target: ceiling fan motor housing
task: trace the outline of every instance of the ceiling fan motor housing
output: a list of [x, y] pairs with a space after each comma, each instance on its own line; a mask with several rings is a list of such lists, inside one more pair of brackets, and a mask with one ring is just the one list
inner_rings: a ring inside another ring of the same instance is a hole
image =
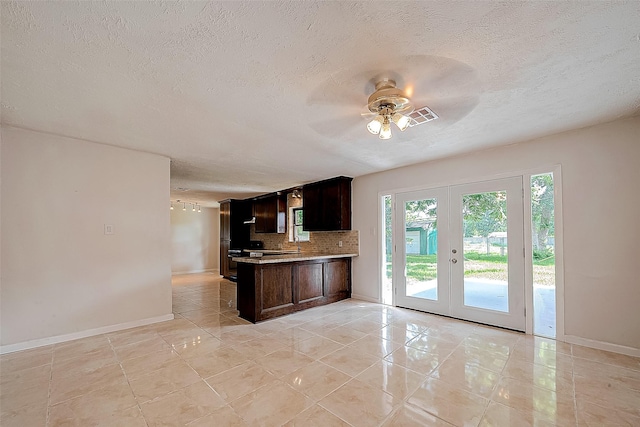
[[409, 99], [404, 92], [396, 87], [396, 82], [393, 80], [385, 79], [376, 83], [376, 90], [368, 99], [368, 109], [373, 113], [378, 113], [382, 114], [382, 110], [389, 109], [393, 112], [398, 112], [403, 113], [410, 112], [413, 108]]

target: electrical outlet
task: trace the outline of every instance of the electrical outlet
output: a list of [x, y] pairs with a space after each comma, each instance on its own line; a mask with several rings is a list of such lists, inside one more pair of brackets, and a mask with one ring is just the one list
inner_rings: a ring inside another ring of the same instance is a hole
[[343, 242], [341, 241], [339, 241], [338, 244], [339, 247], [342, 247], [343, 246]]
[[278, 243], [278, 249], [282, 249], [283, 247], [284, 246], [280, 243], [279, 245]]
[[114, 226], [110, 224], [104, 224], [104, 234], [107, 235], [113, 235], [114, 233]]

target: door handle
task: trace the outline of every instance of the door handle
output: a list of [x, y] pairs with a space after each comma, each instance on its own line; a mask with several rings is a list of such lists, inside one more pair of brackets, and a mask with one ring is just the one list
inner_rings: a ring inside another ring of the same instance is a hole
[[453, 258], [452, 260], [451, 258], [451, 262], [455, 264], [456, 262], [457, 264], [457, 259]]

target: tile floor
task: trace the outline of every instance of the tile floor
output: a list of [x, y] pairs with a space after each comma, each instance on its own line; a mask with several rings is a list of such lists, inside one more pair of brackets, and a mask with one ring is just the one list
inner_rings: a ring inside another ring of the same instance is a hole
[[239, 319], [235, 310], [235, 284], [209, 275], [186, 275], [173, 278], [175, 320], [148, 326], [0, 356], [0, 426], [22, 426], [304, 426], [571, 426], [640, 425], [640, 359], [634, 358], [411, 311], [353, 300], [348, 300], [255, 325]]

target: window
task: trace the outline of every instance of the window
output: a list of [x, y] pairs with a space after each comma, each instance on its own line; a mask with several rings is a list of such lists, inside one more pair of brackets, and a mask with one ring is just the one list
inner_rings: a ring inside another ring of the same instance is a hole
[[293, 242], [297, 240], [303, 242], [310, 240], [310, 236], [309, 232], [303, 230], [303, 208], [290, 208], [289, 235], [289, 241]]

